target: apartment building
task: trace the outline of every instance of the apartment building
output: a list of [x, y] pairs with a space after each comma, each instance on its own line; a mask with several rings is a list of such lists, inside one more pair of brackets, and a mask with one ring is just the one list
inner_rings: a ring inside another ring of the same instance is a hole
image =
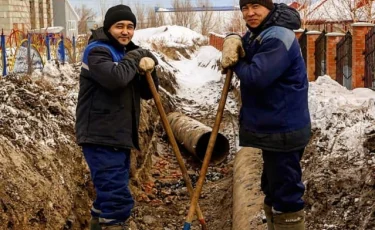
[[17, 29], [25, 32], [32, 30], [56, 26], [60, 26], [64, 27], [63, 33], [70, 38], [73, 34], [77, 35], [78, 31], [77, 24], [78, 26], [79, 17], [68, 0], [0, 0], [0, 29], [3, 29], [5, 35], [9, 35], [12, 29]]

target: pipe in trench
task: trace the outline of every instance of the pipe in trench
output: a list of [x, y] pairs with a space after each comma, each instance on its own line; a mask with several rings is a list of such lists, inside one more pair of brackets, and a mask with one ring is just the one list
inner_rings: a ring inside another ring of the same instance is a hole
[[[173, 112], [168, 114], [167, 118], [170, 124], [175, 137], [178, 142], [182, 145], [191, 153], [199, 159], [203, 161], [206, 151], [212, 130], [211, 128], [205, 125], [198, 121], [178, 112]], [[230, 147], [228, 139], [222, 134], [218, 133], [211, 159], [211, 163], [215, 165], [219, 164], [225, 160], [229, 153], [229, 149]]]
[[262, 223], [259, 217], [259, 214], [263, 208], [264, 195], [260, 190], [260, 184], [259, 182], [261, 178], [262, 163], [261, 150], [259, 149], [245, 147], [236, 153], [233, 169], [233, 202], [232, 225], [232, 230], [241, 230], [260, 229]]

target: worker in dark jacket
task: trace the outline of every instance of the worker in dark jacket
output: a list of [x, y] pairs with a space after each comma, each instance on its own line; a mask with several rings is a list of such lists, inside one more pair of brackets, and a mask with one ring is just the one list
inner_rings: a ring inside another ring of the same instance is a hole
[[136, 18], [129, 7], [124, 5], [117, 5], [109, 9], [106, 14], [103, 27], [93, 31], [92, 38], [84, 52], [80, 77], [80, 85], [76, 115], [76, 135], [78, 143], [81, 147], [90, 170], [97, 197], [91, 210], [92, 218], [90, 222], [90, 229], [126, 229], [134, 202], [128, 187], [130, 150], [134, 148], [139, 149], [138, 132], [140, 113], [140, 98], [151, 99], [152, 95], [145, 77], [140, 73], [151, 72], [156, 87], [158, 88], [158, 78], [153, 70], [158, 61], [149, 51], [139, 48], [131, 41], [136, 25]]
[[284, 4], [273, 4], [272, 0], [239, 0], [240, 5], [243, 16], [249, 30], [242, 38], [238, 35], [232, 34], [225, 38], [222, 55], [222, 65], [223, 69], [232, 68], [240, 80], [240, 85], [242, 104], [240, 112], [240, 145], [253, 147], [261, 149], [264, 163], [261, 181], [261, 188], [265, 194], [264, 207], [267, 219], [268, 229], [285, 230], [283, 229], [298, 230], [304, 229], [304, 203], [302, 199], [305, 189], [302, 179], [302, 173], [300, 163], [304, 150], [309, 141], [311, 129], [308, 105], [308, 82], [305, 65], [298, 42], [293, 31], [300, 28], [300, 17], [298, 12]]

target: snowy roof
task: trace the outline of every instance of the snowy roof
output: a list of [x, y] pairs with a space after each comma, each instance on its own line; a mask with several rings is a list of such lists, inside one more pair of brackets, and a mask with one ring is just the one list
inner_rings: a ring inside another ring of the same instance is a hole
[[[370, 7], [367, 4], [363, 6], [358, 5], [358, 1], [350, 0], [320, 0], [308, 6], [306, 19], [310, 21], [369, 21], [369, 19], [374, 18], [375, 2], [371, 4], [372, 9], [367, 9]], [[368, 15], [372, 12], [371, 16]], [[300, 13], [303, 14], [303, 12]]]

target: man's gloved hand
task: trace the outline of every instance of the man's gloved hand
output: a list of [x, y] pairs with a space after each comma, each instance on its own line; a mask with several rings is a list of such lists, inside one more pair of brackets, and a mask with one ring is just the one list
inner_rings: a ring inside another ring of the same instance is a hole
[[153, 71], [155, 66], [155, 62], [152, 58], [148, 57], [145, 57], [141, 58], [141, 59], [139, 63], [139, 68], [140, 74], [145, 74], [147, 72], [151, 72]]
[[154, 62], [154, 65], [158, 65], [158, 61], [156, 57], [148, 50], [140, 48], [129, 51], [129, 52], [126, 53], [124, 58], [127, 59], [134, 60], [139, 67], [140, 62], [142, 58], [147, 57], [151, 58]]
[[242, 41], [240, 36], [235, 34], [234, 34], [227, 36], [224, 40], [223, 47], [221, 65], [224, 70], [235, 65], [238, 61], [241, 58], [245, 57], [245, 52], [242, 45]]

